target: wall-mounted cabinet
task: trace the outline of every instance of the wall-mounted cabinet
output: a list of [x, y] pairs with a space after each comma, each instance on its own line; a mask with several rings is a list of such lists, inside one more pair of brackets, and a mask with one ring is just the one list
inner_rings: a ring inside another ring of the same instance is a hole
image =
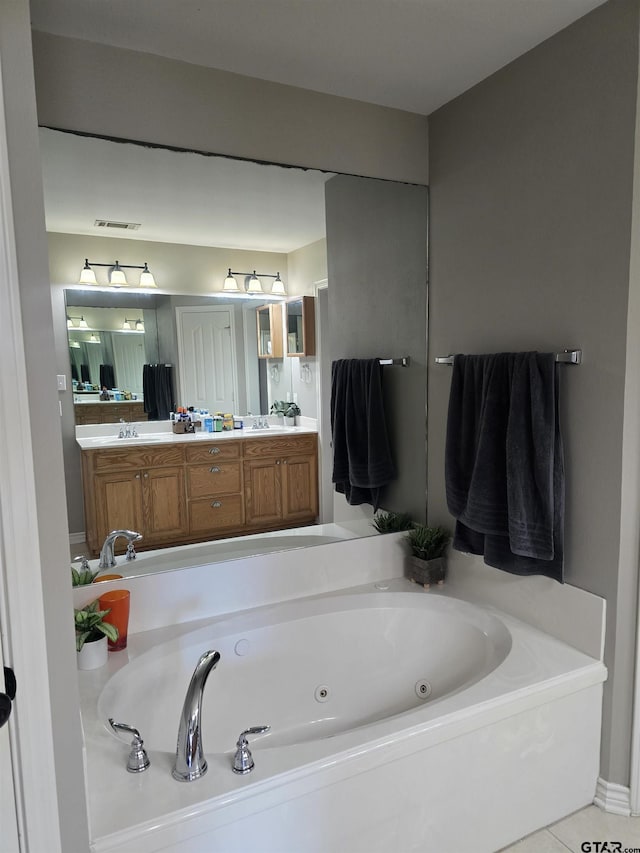
[[256, 312], [257, 318], [258, 352], [258, 358], [283, 358], [283, 315], [281, 303], [272, 303], [258, 308]]
[[287, 356], [312, 356], [316, 355], [315, 340], [315, 296], [303, 296], [286, 302]]

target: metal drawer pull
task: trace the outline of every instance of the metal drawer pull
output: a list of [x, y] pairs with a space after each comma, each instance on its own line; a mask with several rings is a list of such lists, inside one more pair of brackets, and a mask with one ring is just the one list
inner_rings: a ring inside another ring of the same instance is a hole
[[220, 473], [220, 468], [217, 466], [213, 466], [209, 469], [211, 473]]
[[220, 501], [214, 501], [211, 503], [211, 507], [214, 508], [218, 508], [222, 507], [222, 502]]
[[213, 447], [208, 450], [209, 454], [215, 455], [220, 453], [221, 452], [219, 447]]

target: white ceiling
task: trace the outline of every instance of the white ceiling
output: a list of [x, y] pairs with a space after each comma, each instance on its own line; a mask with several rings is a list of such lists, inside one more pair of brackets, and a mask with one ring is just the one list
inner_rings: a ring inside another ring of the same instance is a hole
[[33, 29], [134, 49], [277, 82], [424, 114], [428, 114], [602, 3], [604, 0], [134, 0], [31, 0]]
[[[40, 128], [40, 140], [47, 230], [55, 232], [118, 237], [131, 239], [287, 253], [321, 239], [325, 234], [324, 183], [332, 175], [318, 171], [267, 165], [218, 157], [106, 141]], [[142, 226], [136, 231], [112, 231], [94, 226], [97, 219], [138, 223]]]

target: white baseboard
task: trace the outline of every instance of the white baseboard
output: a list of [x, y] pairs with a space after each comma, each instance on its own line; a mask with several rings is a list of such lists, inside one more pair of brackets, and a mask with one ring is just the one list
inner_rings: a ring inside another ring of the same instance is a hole
[[86, 540], [86, 535], [84, 531], [82, 531], [75, 533], [69, 533], [69, 544], [72, 545], [84, 543]]
[[596, 793], [594, 799], [594, 804], [609, 813], [627, 816], [631, 816], [630, 797], [630, 788], [616, 783], [608, 782], [600, 777], [597, 782]]

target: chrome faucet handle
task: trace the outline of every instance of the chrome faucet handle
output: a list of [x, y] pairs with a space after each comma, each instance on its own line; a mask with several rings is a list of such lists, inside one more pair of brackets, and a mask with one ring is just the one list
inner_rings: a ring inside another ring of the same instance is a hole
[[125, 558], [126, 561], [131, 561], [136, 559], [136, 553], [134, 545], [132, 541], [129, 541], [127, 546]]
[[122, 438], [121, 439], [126, 437], [126, 429], [127, 425], [124, 419], [120, 418], [120, 427], [118, 435], [118, 438]]
[[126, 766], [127, 771], [133, 773], [139, 773], [144, 771], [151, 765], [146, 751], [143, 746], [143, 740], [138, 730], [128, 724], [115, 722], [113, 718], [109, 718], [108, 721], [113, 731], [117, 734], [121, 731], [125, 731], [133, 736], [131, 747]]
[[138, 438], [139, 436], [136, 428], [137, 424], [131, 424], [130, 427], [130, 437], [134, 438]]
[[90, 571], [90, 565], [86, 555], [82, 554], [75, 557], [73, 562], [81, 561], [80, 571]]
[[254, 735], [266, 733], [272, 729], [270, 725], [251, 727], [243, 731], [239, 736], [236, 746], [236, 751], [233, 764], [233, 772], [240, 774], [244, 774], [248, 773], [254, 768], [255, 764], [250, 750], [248, 744], [247, 735]]

